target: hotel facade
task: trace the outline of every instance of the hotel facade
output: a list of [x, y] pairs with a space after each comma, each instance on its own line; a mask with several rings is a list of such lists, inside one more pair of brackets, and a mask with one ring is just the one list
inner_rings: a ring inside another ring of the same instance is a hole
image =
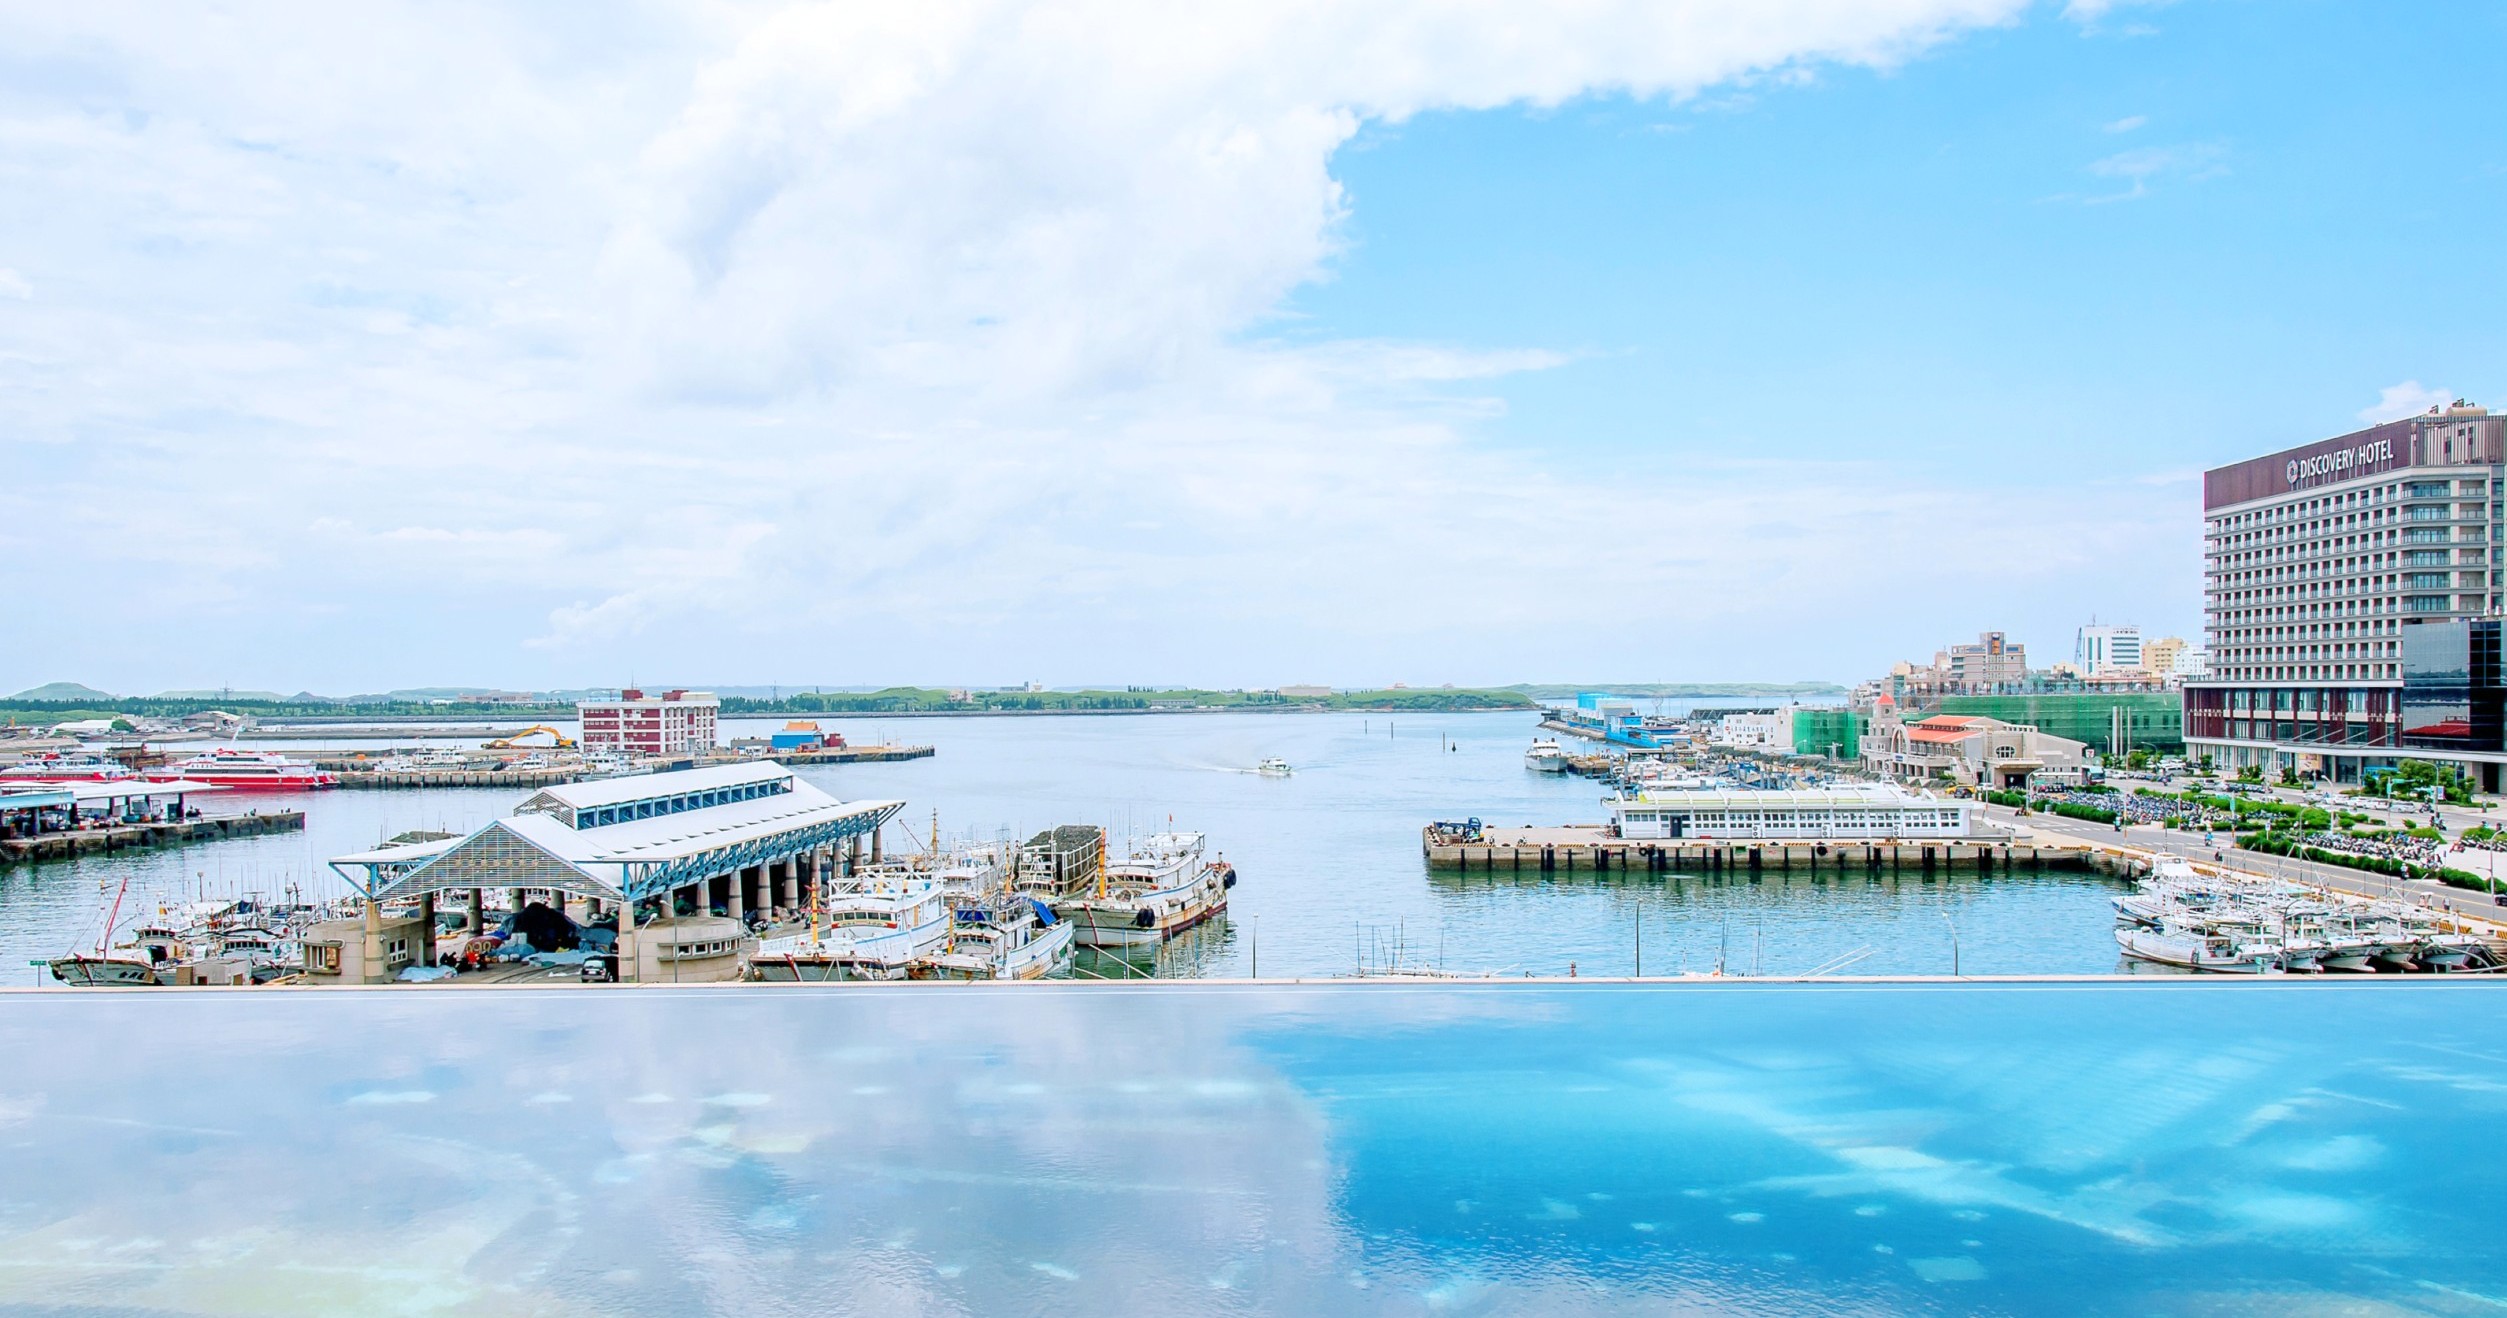
[[2204, 593], [2209, 672], [2184, 684], [2184, 734], [2188, 753], [2228, 770], [2257, 765], [2273, 776], [2286, 769], [2346, 782], [2406, 758], [2454, 761], [2495, 791], [2507, 751], [2501, 740], [2499, 650], [2502, 530], [2501, 480], [2507, 473], [2507, 417], [2463, 404], [2209, 471], [2204, 478]]

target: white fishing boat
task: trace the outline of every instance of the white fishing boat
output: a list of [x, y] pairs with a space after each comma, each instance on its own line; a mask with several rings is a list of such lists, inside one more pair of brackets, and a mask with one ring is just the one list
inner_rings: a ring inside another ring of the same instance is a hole
[[1055, 916], [1049, 905], [1022, 894], [1002, 893], [988, 901], [970, 904], [962, 900], [953, 913], [953, 926], [943, 948], [916, 968], [913, 977], [972, 981], [1040, 979], [1069, 968], [1073, 953], [1076, 926]]
[[168, 981], [160, 976], [160, 965], [169, 966], [180, 957], [170, 954], [162, 940], [151, 936], [161, 931], [144, 929], [142, 939], [117, 946], [109, 946], [130, 881], [124, 875], [92, 949], [55, 958], [46, 964], [55, 982], [72, 987], [160, 986]]
[[2134, 959], [2208, 973], [2261, 974], [2279, 970], [2278, 958], [2267, 945], [2246, 942], [2236, 937], [2170, 918], [2155, 928], [2118, 928], [2114, 934], [2124, 954]]
[[1569, 768], [1567, 753], [1555, 739], [1542, 738], [1534, 740], [1525, 755], [1526, 768], [1539, 772], [1564, 774]]
[[1097, 948], [1155, 946], [1223, 912], [1237, 875], [1223, 859], [1205, 861], [1202, 857], [1206, 839], [1203, 834], [1168, 832], [1137, 840], [1122, 860], [1102, 863], [1091, 888], [1053, 902], [1054, 914], [1075, 926], [1078, 945]]
[[75, 953], [49, 961], [48, 969], [55, 981], [70, 987], [125, 987], [162, 985], [157, 968], [134, 948], [122, 947], [106, 952]]
[[872, 872], [825, 896], [808, 920], [762, 937], [747, 969], [751, 980], [818, 982], [907, 979], [916, 965], [942, 948], [952, 928], [952, 891], [929, 872]]
[[1286, 777], [1292, 775], [1291, 765], [1283, 758], [1274, 756], [1265, 758], [1258, 763], [1257, 771], [1260, 775], [1270, 777]]

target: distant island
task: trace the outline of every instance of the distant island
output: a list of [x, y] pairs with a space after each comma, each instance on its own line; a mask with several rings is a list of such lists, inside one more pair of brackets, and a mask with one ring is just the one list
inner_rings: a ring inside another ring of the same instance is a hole
[[[1532, 709], [1540, 703], [1523, 689], [1397, 688], [1346, 691], [1299, 688], [1255, 691], [1154, 688], [1060, 690], [893, 687], [870, 691], [795, 691], [777, 698], [721, 695], [723, 717], [862, 714], [896, 716], [1014, 713], [1063, 714], [1183, 713], [1236, 710], [1457, 711]], [[69, 683], [56, 683], [0, 699], [0, 724], [41, 725], [100, 718], [178, 719], [214, 710], [261, 719], [389, 720], [442, 719], [544, 720], [574, 717], [574, 700], [615, 694], [595, 691], [486, 696], [444, 688], [345, 698], [253, 692], [180, 691], [128, 698]]]

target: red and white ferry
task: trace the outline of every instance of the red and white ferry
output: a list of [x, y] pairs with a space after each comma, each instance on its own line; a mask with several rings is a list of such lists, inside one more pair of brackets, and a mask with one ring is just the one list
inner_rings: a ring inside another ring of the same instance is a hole
[[147, 778], [159, 782], [188, 781], [231, 788], [299, 791], [337, 787], [338, 776], [304, 761], [288, 759], [275, 753], [224, 748], [148, 771]]
[[92, 756], [68, 757], [51, 755], [29, 759], [0, 769], [0, 785], [31, 784], [139, 782], [141, 775], [117, 761]]

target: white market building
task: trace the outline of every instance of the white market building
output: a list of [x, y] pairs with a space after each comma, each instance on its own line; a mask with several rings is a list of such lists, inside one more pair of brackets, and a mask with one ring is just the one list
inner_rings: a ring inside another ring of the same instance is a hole
[[[366, 897], [365, 955], [356, 960], [368, 979], [389, 977], [414, 958], [420, 947], [387, 945], [400, 932], [382, 928], [380, 905], [412, 897], [422, 903], [415, 929], [432, 929], [435, 900], [441, 894], [466, 895], [475, 918], [484, 889], [574, 895], [604, 909], [656, 906], [655, 936], [678, 939], [678, 931], [664, 932], [682, 895], [697, 913], [721, 909], [720, 923], [740, 937], [746, 912], [801, 909], [814, 885], [835, 871], [842, 849], [875, 832], [903, 807], [898, 801], [840, 801], [776, 763], [764, 762], [593, 781], [546, 788], [467, 836], [405, 843], [334, 858], [329, 864]], [[638, 963], [639, 922], [630, 919], [621, 929], [621, 963], [629, 979]]]
[[1621, 838], [1641, 840], [1682, 839], [1729, 840], [1844, 840], [1869, 841], [1904, 838], [1966, 838], [1971, 836], [1971, 802], [1922, 797], [1880, 785], [1850, 785], [1812, 789], [1752, 790], [1743, 789], [1647, 790], [1606, 800]]

